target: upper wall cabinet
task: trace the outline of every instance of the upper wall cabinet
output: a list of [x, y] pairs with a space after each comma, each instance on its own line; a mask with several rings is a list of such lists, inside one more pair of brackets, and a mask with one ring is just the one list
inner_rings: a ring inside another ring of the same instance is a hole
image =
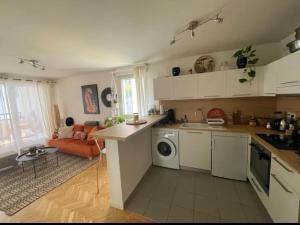
[[174, 99], [192, 99], [197, 97], [198, 84], [197, 81], [198, 76], [196, 75], [185, 75], [183, 76], [179, 76], [173, 77], [174, 93]]
[[173, 97], [174, 89], [173, 80], [174, 82], [173, 77], [160, 77], [162, 78], [158, 78], [154, 79], [154, 85], [153, 83], [154, 89], [154, 99], [157, 100], [171, 100]]
[[277, 83], [277, 93], [280, 94], [300, 94], [300, 51], [299, 51], [282, 58], [274, 62], [276, 65], [278, 69], [277, 70], [278, 74]]
[[259, 79], [259, 95], [264, 96], [275, 96], [276, 94], [276, 88], [277, 76], [278, 66], [276, 63], [272, 63], [266, 66], [265, 65], [263, 76], [260, 76]]
[[258, 83], [260, 78], [263, 74], [263, 67], [257, 67], [256, 70], [256, 77], [251, 82], [247, 82], [241, 83], [239, 81], [240, 78], [244, 78], [248, 76], [242, 71], [245, 69], [239, 69], [235, 70], [227, 71], [227, 80], [228, 78], [227, 85], [227, 89], [228, 97], [245, 97], [258, 96], [259, 94], [259, 88]]
[[226, 76], [226, 72], [222, 71], [217, 71], [219, 72], [214, 72], [199, 74], [198, 77], [198, 97], [201, 98], [223, 98], [227, 97], [226, 90], [226, 82], [227, 84]]

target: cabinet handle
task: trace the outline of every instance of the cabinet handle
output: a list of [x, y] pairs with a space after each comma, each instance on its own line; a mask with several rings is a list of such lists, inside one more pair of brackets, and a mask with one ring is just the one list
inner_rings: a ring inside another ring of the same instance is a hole
[[202, 132], [194, 131], [187, 131], [187, 133], [196, 134], [202, 134]]
[[252, 96], [250, 95], [252, 94], [233, 94], [233, 96], [238, 97]]
[[185, 96], [187, 97], [182, 97], [180, 98], [187, 99], [191, 99], [193, 97], [189, 97]]
[[285, 186], [276, 176], [275, 174], [271, 174], [272, 176], [281, 187], [288, 193], [292, 194], [294, 192], [291, 191], [287, 188]]
[[257, 190], [261, 193], [262, 193], [261, 189], [259, 187], [256, 182], [252, 177], [251, 179], [252, 181]]
[[207, 95], [209, 96], [205, 96], [203, 97], [209, 98], [220, 97], [220, 95]]
[[286, 171], [290, 173], [295, 173], [293, 171], [289, 169], [275, 157], [272, 157], [277, 163], [283, 167]]
[[290, 81], [288, 82], [283, 82], [279, 84], [288, 84], [299, 83], [299, 81]]

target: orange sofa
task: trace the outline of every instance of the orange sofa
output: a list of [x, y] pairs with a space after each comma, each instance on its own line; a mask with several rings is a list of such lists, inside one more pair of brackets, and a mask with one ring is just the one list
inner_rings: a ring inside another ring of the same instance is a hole
[[[91, 159], [96, 156], [99, 155], [99, 151], [97, 146], [94, 140], [89, 138], [85, 140], [81, 140], [70, 138], [58, 139], [58, 138], [54, 136], [53, 138], [48, 141], [48, 146], [53, 147], [57, 147], [61, 153], [62, 152], [73, 154]], [[87, 133], [88, 134], [94, 127], [87, 126], [81, 125], [74, 125], [74, 132], [79, 131], [83, 131]], [[105, 148], [105, 144], [104, 139], [99, 138], [98, 143], [101, 149]], [[97, 130], [105, 129], [103, 127], [99, 126], [97, 126]]]

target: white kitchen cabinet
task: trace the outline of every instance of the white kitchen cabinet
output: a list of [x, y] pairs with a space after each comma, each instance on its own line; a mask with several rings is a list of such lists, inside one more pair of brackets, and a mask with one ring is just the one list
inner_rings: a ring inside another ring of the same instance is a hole
[[174, 93], [174, 99], [178, 100], [191, 99], [196, 98], [197, 96], [198, 83], [197, 82], [197, 75], [182, 75], [184, 76], [179, 76], [173, 77]]
[[274, 62], [278, 68], [277, 73], [278, 71], [277, 86], [277, 93], [280, 94], [300, 94], [300, 51], [294, 53], [280, 59]]
[[197, 131], [181, 130], [179, 133], [180, 160], [180, 165], [186, 167], [207, 170], [211, 170], [211, 132], [207, 131]]
[[239, 133], [216, 132], [212, 132], [212, 175], [220, 177], [238, 180], [246, 181], [247, 179], [248, 152], [248, 142], [249, 138], [247, 134]]
[[262, 75], [263, 71], [263, 67], [257, 67], [256, 70], [256, 76], [251, 82], [247, 82], [241, 83], [239, 81], [240, 78], [248, 78], [247, 74], [242, 71], [245, 69], [240, 69], [227, 71], [227, 89], [228, 97], [248, 97], [257, 96], [259, 95], [259, 91], [258, 86], [259, 79], [258, 77]]
[[278, 175], [277, 171], [273, 170], [271, 172], [270, 182], [269, 203], [269, 210], [268, 210], [273, 221], [277, 223], [299, 223], [299, 207], [300, 197], [287, 182], [283, 178]]
[[157, 100], [171, 100], [173, 97], [174, 90], [173, 87], [173, 77], [160, 77], [155, 79], [153, 84], [154, 88], [154, 99]]
[[262, 75], [258, 77], [259, 83], [259, 95], [262, 96], [275, 96], [277, 91], [276, 88], [277, 80], [277, 76], [278, 66], [276, 63], [272, 63], [264, 67], [264, 71]]
[[227, 81], [226, 76], [226, 72], [224, 71], [217, 71], [219, 72], [214, 72], [199, 74], [198, 77], [198, 97], [201, 98], [223, 98], [227, 97], [226, 92], [226, 85]]

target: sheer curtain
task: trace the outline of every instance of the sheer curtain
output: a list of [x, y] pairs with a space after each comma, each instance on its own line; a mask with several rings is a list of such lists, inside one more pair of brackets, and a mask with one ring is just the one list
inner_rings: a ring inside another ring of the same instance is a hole
[[148, 98], [150, 89], [149, 82], [150, 82], [147, 75], [147, 67], [146, 65], [144, 66], [139, 66], [134, 69], [134, 77], [136, 81], [136, 85], [138, 102], [138, 111], [141, 116], [145, 116], [148, 115], [148, 110], [151, 108], [150, 103]]
[[14, 80], [7, 80], [0, 83], [0, 135], [0, 156], [1, 156], [15, 152], [20, 153], [21, 148], [35, 144], [45, 144], [49, 136], [51, 128], [51, 123], [49, 119], [51, 117], [49, 109], [51, 107], [51, 103], [49, 95], [50, 91], [50, 87], [49, 87], [33, 82]]

